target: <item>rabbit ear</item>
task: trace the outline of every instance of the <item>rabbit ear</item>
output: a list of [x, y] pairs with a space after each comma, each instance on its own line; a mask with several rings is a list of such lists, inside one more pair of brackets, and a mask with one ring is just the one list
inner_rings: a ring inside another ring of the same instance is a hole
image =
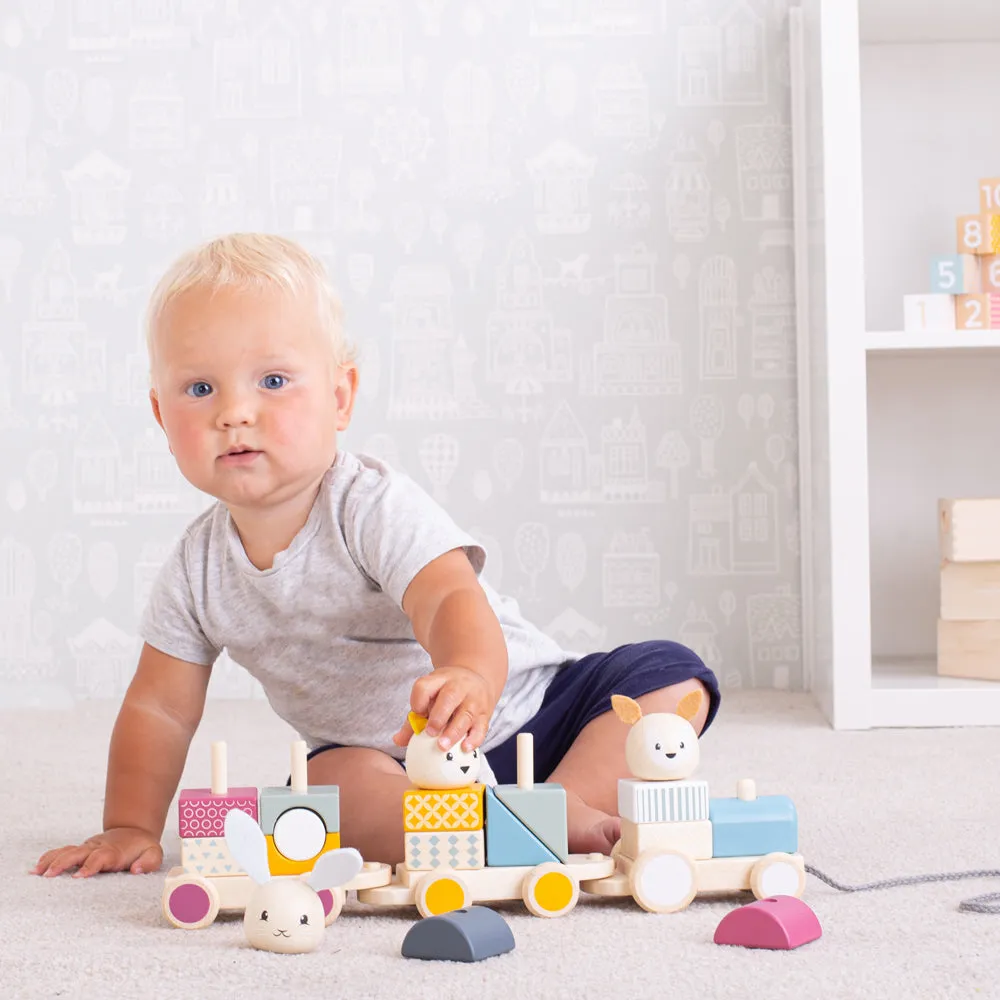
[[335, 888], [345, 884], [352, 880], [363, 869], [363, 860], [361, 855], [355, 848], [341, 848], [324, 853], [318, 860], [310, 873], [305, 877], [305, 881], [316, 891]]
[[268, 862], [266, 839], [260, 827], [254, 819], [240, 809], [234, 808], [227, 813], [224, 826], [225, 838], [229, 852], [255, 883], [262, 885], [271, 879]]

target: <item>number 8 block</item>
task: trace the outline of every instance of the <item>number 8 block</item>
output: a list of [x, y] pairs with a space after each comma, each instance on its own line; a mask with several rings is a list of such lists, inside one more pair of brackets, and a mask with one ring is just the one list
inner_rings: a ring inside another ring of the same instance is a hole
[[976, 215], [963, 215], [957, 217], [957, 250], [961, 254], [990, 255], [1000, 253], [1000, 214], [987, 213]]

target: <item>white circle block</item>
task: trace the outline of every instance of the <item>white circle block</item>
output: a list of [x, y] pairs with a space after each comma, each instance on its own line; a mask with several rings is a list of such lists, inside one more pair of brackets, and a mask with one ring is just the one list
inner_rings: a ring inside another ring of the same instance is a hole
[[318, 814], [309, 808], [299, 807], [289, 809], [278, 818], [274, 825], [273, 836], [275, 847], [286, 858], [293, 861], [307, 861], [319, 855], [325, 847], [327, 833], [324, 821]]
[[644, 864], [639, 878], [641, 882], [641, 892], [646, 901], [658, 909], [669, 910], [680, 905], [691, 892], [693, 883], [691, 867], [687, 859], [676, 854], [663, 854], [651, 858]]
[[760, 880], [761, 889], [764, 897], [781, 895], [798, 896], [800, 889], [800, 871], [793, 863], [784, 861], [774, 861], [761, 873]]

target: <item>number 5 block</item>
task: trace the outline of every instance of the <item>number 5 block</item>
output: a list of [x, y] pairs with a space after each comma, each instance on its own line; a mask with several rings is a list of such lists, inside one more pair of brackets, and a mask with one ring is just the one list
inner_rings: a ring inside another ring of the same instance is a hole
[[957, 218], [957, 249], [960, 254], [968, 254], [983, 255], [1000, 253], [1000, 214], [987, 213], [976, 215], [962, 215]]
[[973, 254], [951, 254], [933, 257], [931, 261], [930, 290], [936, 293], [958, 294], [977, 293], [983, 291], [980, 264], [980, 258]]

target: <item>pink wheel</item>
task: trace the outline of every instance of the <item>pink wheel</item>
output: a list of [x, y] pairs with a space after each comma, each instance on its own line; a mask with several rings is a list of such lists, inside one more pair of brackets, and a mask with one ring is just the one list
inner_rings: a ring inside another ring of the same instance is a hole
[[219, 911], [220, 903], [218, 894], [211, 882], [196, 876], [188, 876], [181, 880], [165, 886], [162, 903], [164, 915], [173, 925], [182, 929], [200, 929], [210, 925], [215, 919]]

